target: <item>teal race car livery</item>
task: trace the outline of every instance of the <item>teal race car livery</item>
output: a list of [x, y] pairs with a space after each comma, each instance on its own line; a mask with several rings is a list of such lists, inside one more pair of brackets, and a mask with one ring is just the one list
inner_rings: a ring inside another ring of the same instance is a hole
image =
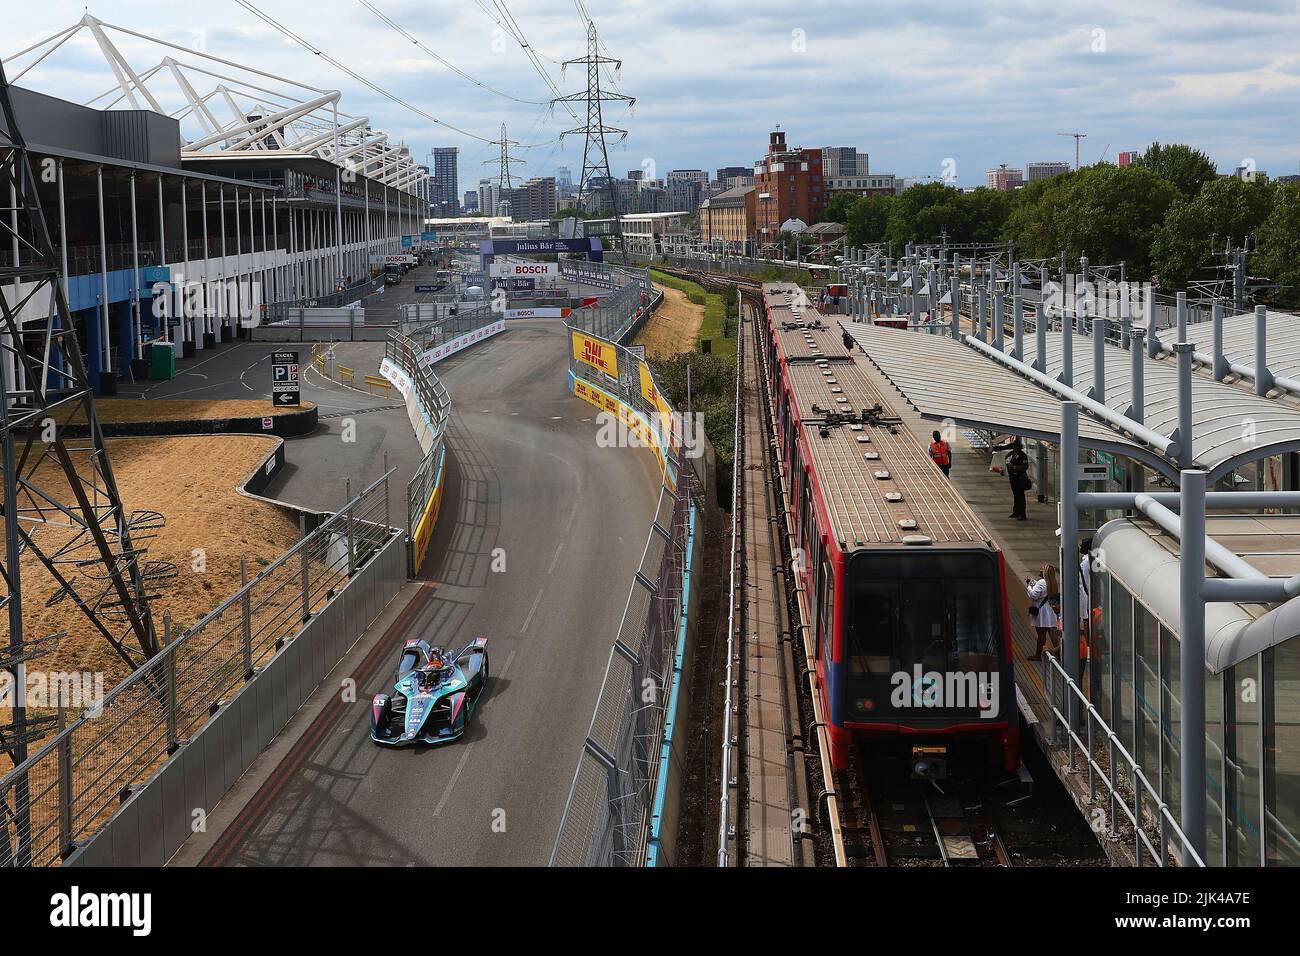
[[489, 670], [486, 638], [476, 638], [453, 654], [422, 639], [409, 640], [404, 644], [398, 666], [393, 694], [376, 694], [372, 701], [371, 738], [375, 743], [388, 746], [402, 746], [419, 743], [435, 745], [452, 742], [465, 734], [487, 683]]

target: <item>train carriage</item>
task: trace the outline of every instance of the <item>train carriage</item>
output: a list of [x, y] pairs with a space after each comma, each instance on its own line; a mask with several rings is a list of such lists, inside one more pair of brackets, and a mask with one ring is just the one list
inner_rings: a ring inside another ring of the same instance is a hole
[[833, 765], [844, 769], [855, 737], [886, 738], [910, 747], [914, 774], [942, 777], [950, 755], [960, 747], [982, 747], [1009, 771], [1019, 764], [1019, 736], [1004, 558], [976, 516], [901, 421], [867, 370], [867, 358], [847, 347], [841, 333], [790, 284], [763, 285], [767, 359], [779, 451], [790, 491], [796, 568], [805, 592], [816, 652], [817, 685], [828, 715]]

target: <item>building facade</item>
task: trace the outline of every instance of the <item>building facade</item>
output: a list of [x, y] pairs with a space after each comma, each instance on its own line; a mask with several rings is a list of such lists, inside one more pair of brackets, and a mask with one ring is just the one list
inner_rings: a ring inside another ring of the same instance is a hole
[[620, 216], [620, 226], [629, 254], [650, 257], [662, 254], [669, 248], [687, 241], [689, 234], [684, 222], [686, 214], [682, 212], [665, 212], [661, 213], [637, 213]]
[[1066, 162], [1031, 162], [1026, 165], [1025, 181], [1031, 183], [1064, 174], [1070, 171], [1070, 164]]
[[892, 195], [899, 191], [898, 179], [892, 174], [871, 174], [873, 175], [846, 177], [827, 177], [826, 182], [827, 192], [831, 196], [837, 193], [846, 192], [861, 196], [884, 195]]
[[809, 225], [819, 221], [825, 207], [826, 199], [821, 149], [788, 148], [784, 131], [776, 130], [770, 134], [767, 154], [756, 162], [754, 167], [756, 198], [756, 235], [760, 248], [775, 241], [779, 235], [782, 223], [795, 218]]
[[[117, 381], [139, 377], [147, 346], [169, 341], [183, 357], [232, 339], [262, 322], [268, 305], [312, 299], [371, 276], [373, 258], [401, 251], [401, 236], [418, 234], [426, 206], [417, 192], [419, 168], [410, 163], [412, 180], [401, 189], [312, 155], [283, 150], [182, 152], [179, 121], [148, 110], [97, 110], [12, 86], [13, 109], [37, 163], [47, 162], [53, 176], [37, 179], [54, 246], [63, 263], [68, 304], [80, 333], [92, 382], [103, 393], [115, 392]], [[28, 302], [19, 319], [37, 318], [36, 304]], [[23, 302], [22, 290], [6, 286], [1, 293]], [[0, 268], [11, 253], [0, 249]]]
[[822, 152], [822, 162], [824, 175], [828, 178], [860, 178], [869, 175], [869, 153], [860, 152], [854, 147], [823, 147]]
[[997, 169], [989, 170], [987, 176], [987, 188], [1003, 191], [1011, 191], [1022, 186], [1024, 182], [1024, 175], [1020, 169], [1009, 167], [1005, 164], [1001, 164]]
[[701, 203], [699, 214], [701, 243], [711, 248], [736, 254], [748, 254], [753, 251], [756, 229], [756, 191], [753, 185], [729, 189]]
[[435, 202], [440, 216], [451, 217], [459, 215], [460, 209], [460, 196], [458, 182], [458, 147], [437, 147], [432, 150], [433, 160], [433, 178], [435, 189]]

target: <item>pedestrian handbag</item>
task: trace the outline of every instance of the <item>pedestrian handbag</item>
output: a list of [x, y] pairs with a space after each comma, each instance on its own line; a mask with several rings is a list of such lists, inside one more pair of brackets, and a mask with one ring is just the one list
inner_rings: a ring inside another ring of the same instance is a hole
[[1033, 482], [1027, 473], [1012, 475], [1011, 481], [1014, 489], [1020, 491], [1030, 491], [1033, 487]]

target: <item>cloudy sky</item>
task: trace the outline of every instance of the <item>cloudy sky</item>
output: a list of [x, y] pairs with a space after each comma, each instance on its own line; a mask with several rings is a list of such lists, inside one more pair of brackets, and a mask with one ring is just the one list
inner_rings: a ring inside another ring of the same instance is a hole
[[[525, 143], [523, 175], [550, 174], [559, 165], [581, 168], [582, 137], [557, 142], [559, 133], [577, 124], [563, 108], [543, 105], [554, 94], [504, 24], [506, 10], [558, 88], [567, 93], [586, 85], [581, 68], [562, 74], [558, 61], [586, 53], [582, 7], [594, 19], [607, 54], [624, 60], [615, 88], [638, 98], [633, 110], [610, 103], [605, 123], [628, 130], [626, 141], [610, 143], [613, 172], [749, 164], [765, 150], [768, 131], [779, 122], [794, 146], [854, 145], [869, 152], [873, 171], [938, 178], [951, 160], [961, 184], [979, 184], [993, 165], [1073, 159], [1074, 143], [1059, 132], [1084, 131], [1084, 164], [1156, 141], [1186, 141], [1208, 152], [1223, 172], [1249, 159], [1272, 174], [1300, 173], [1300, 1], [1254, 0], [1247, 6], [1189, 0], [1034, 0], [845, 2], [748, 0], [263, 0], [249, 1], [355, 72], [461, 131], [439, 126], [372, 91], [291, 41], [233, 0], [101, 0], [89, 4], [90, 13], [107, 22], [321, 88], [343, 91], [342, 107], [407, 142], [420, 159], [435, 145], [461, 146], [461, 190], [491, 174], [492, 145], [504, 121], [511, 138]], [[113, 77], [85, 32], [18, 81], [40, 91], [83, 102], [113, 86]], [[4, 57], [81, 19], [82, 2], [5, 0]], [[148, 70], [169, 51], [128, 36], [110, 34], [134, 67]], [[422, 51], [365, 6], [380, 10], [439, 56], [501, 94], [478, 87]], [[5, 66], [11, 76], [30, 61], [30, 55]], [[205, 93], [217, 82], [209, 77], [194, 84]]]

